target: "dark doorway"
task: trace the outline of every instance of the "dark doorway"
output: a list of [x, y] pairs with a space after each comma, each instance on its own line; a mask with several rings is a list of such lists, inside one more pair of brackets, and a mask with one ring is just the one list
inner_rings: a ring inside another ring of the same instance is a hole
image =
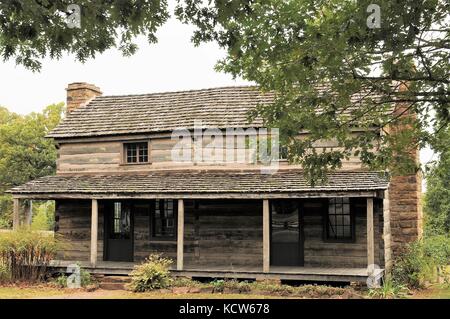
[[271, 247], [270, 249], [271, 265], [276, 266], [304, 266], [303, 225], [302, 211], [300, 201], [296, 200], [270, 200], [271, 216]]
[[109, 261], [116, 261], [133, 262], [133, 225], [134, 217], [132, 204], [126, 201], [110, 201], [105, 204], [105, 235], [104, 260]]

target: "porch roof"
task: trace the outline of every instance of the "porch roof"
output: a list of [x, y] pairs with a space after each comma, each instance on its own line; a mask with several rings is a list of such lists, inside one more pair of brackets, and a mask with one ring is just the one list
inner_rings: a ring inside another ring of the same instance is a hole
[[175, 196], [179, 198], [254, 198], [319, 197], [334, 196], [339, 195], [350, 196], [348, 192], [362, 196], [376, 193], [376, 191], [387, 189], [388, 181], [382, 173], [376, 172], [349, 171], [329, 173], [326, 182], [312, 187], [305, 178], [302, 171], [280, 171], [273, 174], [263, 174], [259, 171], [213, 171], [153, 172], [149, 174], [133, 175], [59, 175], [43, 177], [14, 188], [9, 191], [16, 197], [39, 198], [107, 198], [125, 197], [134, 198], [153, 198]]

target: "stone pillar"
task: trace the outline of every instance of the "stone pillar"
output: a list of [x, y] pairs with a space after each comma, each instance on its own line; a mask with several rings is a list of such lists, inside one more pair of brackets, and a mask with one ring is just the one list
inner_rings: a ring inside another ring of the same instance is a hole
[[[421, 189], [422, 177], [420, 172], [414, 168], [411, 168], [410, 172], [400, 176], [392, 176], [390, 182], [388, 193], [390, 232], [392, 257], [394, 260], [409, 243], [419, 238], [422, 234], [422, 218], [421, 195]], [[412, 123], [416, 120], [416, 116], [412, 111], [408, 109], [409, 104], [399, 103], [395, 105], [394, 116], [398, 116], [399, 120], [388, 128], [389, 133], [393, 137], [399, 135], [412, 128]], [[404, 146], [409, 148], [405, 150], [418, 167], [419, 161], [419, 149], [415, 146], [416, 142], [412, 139], [409, 145]], [[399, 92], [407, 90], [407, 86], [403, 83], [399, 88]]]
[[389, 205], [391, 245], [392, 253], [394, 258], [404, 249], [407, 244], [419, 238], [422, 233], [422, 222], [421, 195], [421, 178], [418, 173], [414, 175], [400, 176], [395, 176], [391, 178], [388, 197]]

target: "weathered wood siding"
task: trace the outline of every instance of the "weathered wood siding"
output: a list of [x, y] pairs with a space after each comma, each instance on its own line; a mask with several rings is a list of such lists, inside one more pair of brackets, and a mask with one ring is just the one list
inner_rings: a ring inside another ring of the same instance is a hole
[[172, 240], [154, 240], [150, 238], [150, 206], [148, 202], [143, 201], [139, 204], [135, 205], [134, 218], [134, 257], [135, 261], [142, 261], [152, 253], [160, 253], [176, 262], [176, 255], [177, 245], [176, 239]]
[[[55, 225], [55, 233], [63, 242], [63, 249], [57, 257], [64, 260], [81, 261], [89, 261], [90, 257], [91, 210], [91, 200], [56, 200], [55, 214], [56, 218]], [[98, 238], [98, 260], [103, 260], [103, 214], [104, 206], [99, 202], [99, 215]]]
[[[262, 221], [262, 200], [203, 200], [199, 201], [187, 200], [185, 204], [185, 229], [184, 262], [185, 268], [194, 268], [210, 266], [219, 266], [230, 269], [234, 266], [262, 266], [263, 256]], [[323, 235], [323, 200], [305, 200], [303, 205], [304, 209], [304, 251], [306, 267], [367, 267], [366, 210], [364, 200], [355, 206], [356, 240], [351, 243], [335, 243], [325, 241]], [[57, 229], [56, 233], [65, 240], [65, 247], [58, 257], [65, 260], [88, 261], [90, 252], [90, 235], [91, 201], [69, 200], [58, 200], [56, 203]], [[155, 241], [150, 238], [150, 207], [149, 202], [142, 201], [135, 204], [134, 217], [134, 261], [139, 262], [152, 253], [160, 253], [176, 261], [176, 239]], [[375, 237], [375, 262], [383, 268], [384, 262], [384, 250], [382, 238], [382, 208], [381, 201], [376, 200], [374, 213]], [[103, 260], [104, 202], [99, 201], [98, 261]]]
[[[366, 206], [364, 198], [353, 205], [355, 212], [355, 242], [333, 242], [324, 240], [324, 223], [323, 206], [327, 201], [313, 200], [305, 201], [303, 205], [304, 209], [304, 235], [305, 239], [304, 243], [305, 267], [348, 267], [363, 268], [367, 267]], [[376, 205], [374, 211], [375, 256], [375, 263], [381, 266], [384, 264], [384, 250], [382, 246], [382, 215]]]
[[222, 266], [231, 269], [235, 266], [262, 266], [262, 201], [243, 200], [207, 201], [203, 200], [196, 203], [192, 201], [186, 201], [185, 210], [185, 267]]
[[[88, 142], [65, 143], [61, 141], [58, 152], [57, 169], [58, 173], [93, 173], [97, 172], [106, 173], [150, 171], [157, 169], [173, 169], [192, 168], [205, 169], [217, 167], [223, 169], [248, 168], [258, 166], [252, 161], [256, 156], [255, 152], [247, 147], [250, 143], [247, 136], [235, 136], [234, 143], [234, 154], [230, 155], [226, 153], [227, 139], [223, 137], [223, 143], [216, 142], [214, 137], [204, 137], [201, 143], [192, 142], [191, 155], [194, 163], [178, 162], [172, 160], [172, 150], [177, 142], [169, 136], [142, 139], [149, 141], [149, 159], [150, 163], [146, 164], [131, 165], [123, 164], [123, 143], [133, 141], [124, 136], [122, 140], [107, 141], [92, 139]], [[320, 153], [324, 149], [338, 149], [336, 140], [318, 141], [315, 146], [316, 151]], [[342, 169], [361, 169], [361, 163], [358, 157], [352, 156], [348, 159], [344, 160]], [[296, 165], [290, 165], [285, 161], [280, 161], [280, 167], [301, 168]], [[196, 153], [201, 144], [203, 148], [203, 152]], [[197, 155], [201, 153], [201, 159]]]

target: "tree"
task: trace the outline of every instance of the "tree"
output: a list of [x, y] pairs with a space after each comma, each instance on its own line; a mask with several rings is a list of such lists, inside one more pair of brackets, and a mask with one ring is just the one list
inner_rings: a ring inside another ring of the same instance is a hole
[[[272, 105], [260, 105], [250, 117], [262, 116], [267, 126], [280, 128], [283, 143], [289, 148], [290, 160], [302, 164], [311, 178], [323, 177], [328, 170], [340, 167], [343, 160], [352, 156], [359, 156], [364, 164], [373, 169], [389, 169], [393, 172], [412, 173], [419, 169], [409, 155], [415, 148], [434, 144], [440, 130], [448, 126], [450, 115], [450, 82], [449, 78], [450, 44], [450, 4], [445, 0], [377, 0], [375, 7], [370, 0], [178, 0], [176, 15], [182, 21], [197, 26], [192, 40], [197, 44], [214, 40], [227, 51], [227, 56], [217, 65], [218, 69], [257, 83], [264, 90], [277, 92], [277, 97]], [[66, 17], [74, 14], [67, 7], [66, 1], [14, 1], [0, 3], [0, 53], [5, 60], [15, 58], [16, 62], [34, 70], [40, 70], [39, 59], [46, 55], [57, 59], [64, 53], [74, 53], [81, 62], [112, 47], [117, 47], [126, 55], [133, 54], [137, 49], [133, 41], [134, 36], [145, 34], [151, 43], [156, 41], [155, 32], [168, 18], [167, 4], [165, 0], [76, 1], [81, 9], [81, 28], [68, 28]], [[311, 147], [318, 139], [335, 139], [339, 147], [321, 152], [311, 151]], [[299, 131], [309, 131], [309, 137], [301, 140], [295, 137]], [[402, 132], [391, 133], [387, 128], [400, 125], [405, 128]], [[366, 130], [362, 135], [351, 134], [356, 127]], [[409, 113], [417, 114], [417, 118], [404, 115]], [[394, 110], [394, 104], [402, 108]]]
[[[249, 0], [215, 1], [188, 0], [179, 2], [176, 13], [181, 20], [197, 26], [192, 39], [196, 45], [213, 40], [227, 50], [227, 56], [217, 65], [218, 69], [257, 83], [264, 90], [277, 92], [274, 104], [259, 106], [252, 116], [261, 116], [268, 126], [279, 127], [283, 141], [289, 148], [291, 161], [303, 164], [312, 180], [324, 176], [327, 170], [340, 167], [343, 160], [353, 155], [359, 156], [364, 164], [373, 169], [390, 169], [394, 173], [413, 173], [419, 168], [409, 155], [417, 147], [435, 145], [440, 131], [448, 126], [450, 115], [450, 82], [449, 78], [450, 44], [450, 3], [445, 0], [381, 0], [376, 2], [380, 9], [379, 29], [377, 23], [378, 17], [371, 0], [352, 1], [348, 0]], [[321, 152], [309, 151], [317, 140], [335, 138], [339, 147]], [[309, 137], [301, 140], [297, 138], [299, 130], [310, 132]], [[387, 128], [402, 125], [403, 130], [394, 134]], [[362, 135], [351, 134], [355, 127], [366, 129]], [[380, 129], [384, 134], [378, 135]]]
[[60, 121], [64, 111], [64, 103], [47, 106], [42, 113], [33, 113], [23, 116], [10, 112], [5, 108], [0, 108], [0, 227], [5, 227], [9, 225], [11, 221], [10, 215], [12, 210], [11, 197], [3, 193], [8, 189], [39, 177], [54, 174], [56, 169], [56, 149], [53, 140], [45, 138], [48, 132], [54, 128]]
[[442, 142], [434, 147], [440, 152], [438, 161], [431, 168], [426, 180], [427, 182], [427, 189], [424, 200], [425, 226], [425, 235], [446, 235], [450, 234], [450, 151], [449, 147], [450, 143], [450, 129], [447, 129], [440, 132], [441, 136], [440, 141]]
[[[126, 55], [133, 54], [138, 47], [132, 41], [138, 35], [145, 35], [150, 43], [156, 42], [155, 32], [168, 18], [167, 4], [165, 0], [118, 0], [112, 1], [106, 0], [92, 1], [82, 0], [72, 1], [56, 0], [52, 1], [38, 0], [21, 1], [17, 0], [0, 2], [0, 54], [4, 60], [15, 59], [15, 62], [35, 71], [41, 68], [40, 59], [48, 55], [52, 58], [60, 58], [63, 53], [73, 53], [78, 60], [84, 62], [87, 58], [92, 58], [110, 48], [117, 47]], [[79, 29], [75, 23], [70, 24], [68, 18], [78, 19], [78, 12], [80, 25]], [[68, 5], [72, 3], [76, 4], [80, 11]]]

